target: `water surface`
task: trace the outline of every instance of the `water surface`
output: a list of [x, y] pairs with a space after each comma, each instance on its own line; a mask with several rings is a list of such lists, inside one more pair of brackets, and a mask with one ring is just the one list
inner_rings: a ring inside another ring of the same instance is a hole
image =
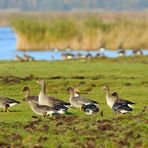
[[[0, 60], [14, 60], [16, 55], [23, 56], [24, 52], [22, 51], [18, 51], [16, 48], [16, 36], [15, 31], [14, 33], [10, 27], [0, 27]], [[61, 56], [62, 53], [66, 53], [63, 51], [53, 51], [55, 50], [49, 51], [44, 50], [42, 51], [27, 51], [26, 53], [33, 57], [37, 60], [50, 60], [54, 59], [56, 60], [60, 60], [62, 59]], [[77, 55], [79, 53], [83, 54], [85, 55], [89, 53], [93, 56], [94, 56], [101, 51], [97, 50], [99, 51], [86, 51], [80, 50], [82, 51], [67, 51], [65, 52], [71, 53]], [[106, 55], [105, 56], [112, 58], [118, 56], [117, 51], [118, 53], [118, 50], [114, 51], [108, 50], [107, 49], [102, 52]], [[128, 56], [132, 55], [132, 50], [126, 50], [127, 54], [125, 55]], [[148, 55], [148, 50], [143, 50], [144, 54]]]

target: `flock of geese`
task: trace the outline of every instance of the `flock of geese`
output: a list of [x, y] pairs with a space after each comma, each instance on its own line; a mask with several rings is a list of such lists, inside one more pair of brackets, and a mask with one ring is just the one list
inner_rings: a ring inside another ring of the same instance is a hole
[[[76, 89], [71, 87], [67, 88], [67, 92], [70, 94], [69, 101], [70, 102], [66, 102], [62, 100], [51, 96], [47, 96], [46, 91], [46, 85], [43, 79], [36, 82], [39, 84], [40, 84], [41, 88], [40, 92], [38, 96], [34, 96], [30, 95], [30, 91], [29, 87], [24, 87], [23, 91], [25, 94], [25, 96], [23, 100], [28, 102], [29, 106], [31, 107], [32, 111], [38, 115], [45, 116], [51, 116], [55, 115], [64, 114], [67, 112], [70, 107], [80, 108], [80, 110], [86, 114], [91, 115], [93, 115], [99, 112], [99, 104], [97, 101], [89, 99], [80, 95], [80, 91]], [[102, 89], [105, 91], [106, 95], [106, 101], [107, 105], [111, 108], [114, 114], [124, 114], [132, 111], [134, 107], [132, 105], [136, 104], [135, 103], [131, 101], [124, 99], [119, 96], [117, 92], [111, 92], [109, 86], [105, 85]], [[0, 97], [0, 107], [4, 109], [3, 110], [4, 112], [8, 112], [8, 108], [20, 103], [20, 102], [10, 98], [4, 97]], [[146, 105], [144, 109], [148, 108]]]
[[[102, 47], [98, 53], [95, 53], [97, 54], [93, 56], [92, 54], [88, 52], [87, 54], [80, 54], [82, 53], [73, 54], [69, 52], [66, 52], [61, 54], [61, 58], [64, 60], [69, 59], [89, 59], [102, 57], [103, 58], [107, 57], [104, 52], [106, 50], [103, 48]], [[133, 50], [131, 55], [134, 56], [140, 56], [144, 55], [142, 50], [140, 49], [135, 49], [137, 50]], [[118, 57], [125, 57], [127, 54], [126, 50], [122, 49], [119, 49], [117, 52]]]
[[[101, 58], [106, 57], [105, 53], [104, 52], [105, 49], [103, 48], [101, 49], [100, 50], [94, 57], [91, 53], [87, 52], [89, 53], [85, 54], [80, 53], [74, 54], [69, 51], [63, 52], [61, 55], [61, 59], [65, 60], [70, 59], [89, 59], [103, 57]], [[24, 62], [29, 61], [33, 61], [37, 60], [33, 57], [24, 52], [23, 56], [16, 55], [15, 58], [16, 61]], [[142, 50], [140, 49], [136, 49], [138, 50], [133, 50], [132, 53], [133, 56], [140, 56], [144, 55]], [[127, 54], [126, 50], [122, 49], [120, 49], [117, 53], [118, 57], [123, 57], [127, 55]], [[51, 59], [54, 60], [54, 56], [52, 54]]]
[[22, 57], [18, 55], [15, 56], [15, 60], [18, 61], [24, 62], [27, 61], [34, 61], [35, 59], [35, 58], [25, 53], [24, 54]]

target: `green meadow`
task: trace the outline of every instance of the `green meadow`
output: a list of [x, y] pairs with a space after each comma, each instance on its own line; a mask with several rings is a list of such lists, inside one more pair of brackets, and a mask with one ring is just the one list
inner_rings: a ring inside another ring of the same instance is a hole
[[[27, 147], [36, 148], [40, 147], [73, 148], [80, 148], [78, 147], [87, 148], [93, 147], [104, 148], [116, 148], [120, 147], [143, 148], [147, 148], [148, 146], [147, 136], [148, 130], [148, 110], [142, 112], [144, 106], [148, 105], [148, 95], [147, 91], [148, 85], [148, 57], [133, 57], [109, 59], [101, 58], [96, 59], [78, 60], [52, 61], [53, 62], [45, 61], [24, 62], [8, 61], [0, 61], [0, 96], [12, 97], [21, 102], [22, 103], [14, 107], [10, 108], [8, 113], [0, 111], [0, 147], [10, 147], [14, 148]], [[68, 113], [65, 115], [54, 117], [49, 117], [43, 118], [39, 116], [35, 117], [36, 115], [31, 110], [27, 102], [23, 101], [24, 95], [22, 92], [23, 86], [30, 86], [32, 95], [39, 95], [40, 87], [35, 81], [39, 79], [44, 79], [47, 85], [47, 94], [68, 101], [70, 95], [66, 93], [66, 88], [70, 86], [80, 89], [82, 95], [95, 100], [99, 102], [100, 111], [103, 111], [103, 117], [99, 113], [93, 116], [86, 115], [77, 108], [70, 108]], [[116, 91], [123, 97], [136, 103], [135, 108], [132, 113], [124, 115], [113, 115], [112, 110], [106, 105], [105, 94], [101, 88], [106, 84], [110, 86], [112, 91]]]

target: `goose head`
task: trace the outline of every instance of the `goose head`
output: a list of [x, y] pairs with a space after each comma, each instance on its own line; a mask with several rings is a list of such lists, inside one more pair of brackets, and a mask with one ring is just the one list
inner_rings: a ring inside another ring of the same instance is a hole
[[72, 94], [76, 93], [75, 92], [74, 88], [70, 87], [69, 87], [66, 89], [68, 93]]
[[107, 91], [111, 90], [110, 89], [108, 85], [106, 85], [102, 87], [102, 90]]
[[112, 95], [114, 97], [118, 97], [118, 93], [117, 92], [113, 92]]
[[43, 80], [39, 80], [35, 82], [39, 84], [40, 84], [42, 88], [45, 88], [45, 81]]
[[27, 101], [26, 99], [30, 96], [30, 91], [29, 87], [25, 86], [22, 91], [23, 92], [25, 93], [25, 98], [22, 100]]
[[39, 84], [42, 86], [46, 85], [45, 84], [44, 80], [39, 80], [35, 82]]
[[22, 91], [23, 92], [29, 91], [29, 87], [25, 86]]

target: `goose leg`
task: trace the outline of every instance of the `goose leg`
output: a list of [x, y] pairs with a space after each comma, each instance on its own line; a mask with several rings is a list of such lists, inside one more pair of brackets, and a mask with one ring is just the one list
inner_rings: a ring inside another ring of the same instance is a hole
[[3, 108], [3, 112], [7, 111], [6, 110], [6, 108]]
[[52, 117], [54, 115], [51, 114], [48, 116]]
[[103, 111], [101, 111], [100, 114], [102, 117], [104, 115]]
[[6, 112], [9, 112], [8, 107], [6, 107]]
[[9, 112], [8, 109], [8, 107], [5, 107], [3, 111], [4, 112]]

